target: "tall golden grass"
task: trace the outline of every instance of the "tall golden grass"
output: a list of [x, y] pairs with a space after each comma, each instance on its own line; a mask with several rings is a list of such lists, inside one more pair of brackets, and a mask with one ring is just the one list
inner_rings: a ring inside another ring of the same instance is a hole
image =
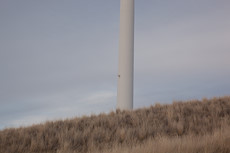
[[98, 152], [93, 151], [90, 153], [230, 153], [230, 127], [226, 127], [223, 129], [216, 130], [211, 134], [209, 134], [201, 136], [197, 135], [197, 136], [191, 134], [180, 137], [172, 137], [170, 138], [166, 136], [153, 138], [149, 139], [143, 143], [142, 144], [138, 144], [134, 146], [119, 146], [119, 145], [110, 149], [106, 149], [102, 151], [96, 151]]
[[47, 123], [24, 128], [8, 129], [0, 131], [0, 153], [72, 153], [113, 152], [131, 152], [135, 153], [139, 152], [148, 153], [164, 153], [168, 152], [173, 153], [197, 153], [201, 152], [212, 153], [230, 153], [229, 145], [230, 137], [229, 131], [230, 129], [230, 97], [221, 97], [219, 98], [207, 99], [182, 102], [175, 102], [170, 105], [162, 105], [158, 104], [154, 106], [133, 111], [118, 111], [107, 114], [93, 115], [92, 116], [72, 119], [62, 121], [48, 122]]

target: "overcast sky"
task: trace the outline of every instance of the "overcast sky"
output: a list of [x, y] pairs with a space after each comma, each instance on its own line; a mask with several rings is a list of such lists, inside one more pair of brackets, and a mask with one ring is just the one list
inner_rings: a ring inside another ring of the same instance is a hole
[[[25, 126], [50, 120], [64, 119], [78, 116], [110, 112], [116, 108], [117, 75], [118, 69], [119, 12], [120, 6], [120, 0], [13, 0], [0, 0], [0, 128]], [[164, 103], [170, 103], [176, 100], [186, 100], [208, 98], [219, 96], [230, 95], [230, 0], [136, 0], [135, 13], [135, 52], [134, 107], [139, 108], [149, 106], [157, 102]]]

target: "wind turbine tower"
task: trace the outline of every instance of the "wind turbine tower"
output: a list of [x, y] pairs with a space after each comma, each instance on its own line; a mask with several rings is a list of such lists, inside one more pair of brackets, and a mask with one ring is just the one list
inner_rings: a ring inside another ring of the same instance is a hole
[[133, 108], [133, 84], [134, 64], [134, 0], [120, 0], [120, 28], [119, 49], [119, 61], [118, 76], [118, 80], [117, 101], [117, 109], [124, 110], [132, 110]]

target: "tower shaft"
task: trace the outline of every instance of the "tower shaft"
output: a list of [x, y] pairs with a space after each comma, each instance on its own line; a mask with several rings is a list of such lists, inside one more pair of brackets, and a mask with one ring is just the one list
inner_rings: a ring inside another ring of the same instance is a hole
[[117, 109], [124, 110], [132, 110], [133, 108], [133, 84], [134, 64], [134, 0], [120, 0], [120, 29], [119, 50], [119, 60], [118, 77], [118, 81], [117, 102]]

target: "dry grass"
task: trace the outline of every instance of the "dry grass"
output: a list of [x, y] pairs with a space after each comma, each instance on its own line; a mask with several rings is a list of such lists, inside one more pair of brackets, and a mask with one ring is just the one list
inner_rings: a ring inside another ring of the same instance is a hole
[[[181, 137], [174, 137], [170, 138], [166, 136], [150, 139], [146, 141], [142, 144], [139, 144], [135, 146], [119, 146], [119, 145], [111, 149], [104, 150], [99, 153], [109, 153], [107, 152], [114, 153], [230, 153], [230, 127], [225, 127], [225, 129], [216, 130], [214, 133], [202, 136], [195, 136], [191, 134]], [[91, 153], [98, 153], [100, 152], [96, 152], [92, 151]]]
[[201, 152], [212, 153], [229, 153], [229, 143], [230, 139], [229, 135], [230, 117], [230, 97], [221, 97], [223, 98], [203, 99], [202, 101], [176, 102], [170, 105], [158, 105], [133, 111], [126, 111], [122, 112], [118, 110], [109, 114], [102, 114], [95, 116], [85, 117], [62, 121], [52, 122], [47, 122], [46, 124], [36, 125], [27, 128], [7, 129], [0, 131], [0, 153], [67, 153], [106, 152], [136, 152], [181, 153], [197, 153]]

